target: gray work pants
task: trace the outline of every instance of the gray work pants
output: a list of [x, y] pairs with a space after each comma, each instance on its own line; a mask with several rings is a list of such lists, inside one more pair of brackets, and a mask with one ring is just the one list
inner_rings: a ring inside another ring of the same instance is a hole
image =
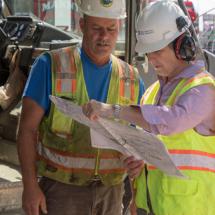
[[112, 186], [104, 186], [100, 181], [96, 181], [87, 186], [78, 186], [70, 185], [62, 183], [43, 177], [40, 182], [40, 186], [44, 193], [46, 197], [47, 207], [48, 211], [48, 215], [122, 215], [122, 199], [124, 191], [123, 184]]

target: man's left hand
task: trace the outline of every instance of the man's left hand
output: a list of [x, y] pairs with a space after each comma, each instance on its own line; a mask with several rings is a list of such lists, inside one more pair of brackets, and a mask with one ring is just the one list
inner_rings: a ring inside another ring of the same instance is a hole
[[107, 104], [99, 102], [95, 100], [92, 100], [86, 104], [82, 106], [82, 110], [86, 117], [87, 117], [91, 120], [96, 120], [99, 118], [97, 117], [102, 117], [106, 118], [114, 116], [113, 115], [113, 108], [111, 104]]
[[131, 157], [128, 157], [123, 161], [124, 165], [127, 170], [127, 172], [130, 178], [133, 179], [137, 177], [138, 177], [142, 170], [144, 166], [144, 164], [143, 160], [138, 160], [133, 157], [134, 156], [129, 156]]

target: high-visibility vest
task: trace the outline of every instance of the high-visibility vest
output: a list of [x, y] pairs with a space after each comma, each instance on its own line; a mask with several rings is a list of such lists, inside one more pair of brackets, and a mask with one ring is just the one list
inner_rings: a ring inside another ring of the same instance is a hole
[[[125, 176], [125, 170], [120, 159], [121, 155], [119, 152], [112, 150], [102, 150], [91, 147], [90, 132], [88, 127], [73, 120], [62, 113], [52, 103], [51, 106], [49, 116], [44, 118], [40, 126], [38, 150], [38, 171], [40, 175], [45, 176], [64, 183], [79, 185], [86, 185], [90, 183], [92, 178], [99, 177], [105, 185], [112, 185], [121, 183]], [[52, 95], [66, 98], [80, 105], [86, 104], [89, 100], [85, 82], [80, 54], [77, 47], [69, 47], [50, 52], [52, 67]], [[137, 70], [126, 63], [111, 55], [112, 61], [112, 71], [107, 98], [107, 103], [114, 104], [137, 104], [139, 93], [139, 76]]]
[[[147, 184], [152, 207], [153, 211], [155, 215], [213, 215], [215, 212], [215, 206], [214, 202], [215, 198], [215, 188], [214, 184], [215, 178], [215, 136], [205, 136], [198, 134], [194, 129], [190, 129], [184, 132], [168, 136], [158, 135], [158, 136], [165, 144], [175, 164], [187, 178], [183, 179], [175, 177], [170, 177], [163, 173], [154, 166], [148, 165], [146, 167], [148, 171], [147, 179], [146, 181], [145, 171], [142, 171], [141, 175], [135, 181], [134, 186], [137, 192], [136, 193], [135, 200], [137, 207], [142, 208], [148, 211], [146, 184]], [[181, 96], [188, 90], [194, 87], [205, 84], [215, 86], [214, 78], [208, 72], [201, 72], [189, 79], [182, 79], [178, 84], [170, 96], [166, 103], [167, 106], [172, 106], [177, 100]], [[142, 104], [155, 104], [157, 95], [160, 87], [159, 82], [155, 82], [145, 93], [142, 99]]]

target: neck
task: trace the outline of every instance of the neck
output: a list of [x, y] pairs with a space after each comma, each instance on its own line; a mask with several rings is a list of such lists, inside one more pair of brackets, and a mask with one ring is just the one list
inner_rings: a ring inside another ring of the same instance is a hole
[[104, 56], [100, 55], [100, 56], [95, 54], [91, 52], [83, 46], [84, 47], [82, 47], [85, 53], [95, 65], [100, 66], [102, 66], [108, 63], [110, 59], [111, 56], [109, 55]]
[[171, 76], [167, 77], [167, 81], [172, 79], [182, 72], [186, 68], [190, 65], [189, 62], [183, 61], [184, 62], [180, 62], [180, 64], [176, 65], [175, 69], [174, 67], [174, 72]]

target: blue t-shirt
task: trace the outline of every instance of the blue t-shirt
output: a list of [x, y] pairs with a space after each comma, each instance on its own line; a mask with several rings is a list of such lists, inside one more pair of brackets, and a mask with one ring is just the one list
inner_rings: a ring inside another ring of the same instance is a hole
[[[50, 108], [51, 102], [49, 96], [51, 93], [51, 60], [49, 55], [45, 54], [37, 58], [32, 66], [32, 68], [23, 93], [23, 97], [29, 97], [32, 99], [45, 110], [46, 114], [48, 114]], [[85, 81], [89, 99], [94, 99], [101, 102], [106, 102], [111, 75], [112, 67], [112, 62], [111, 60], [106, 64], [102, 66], [98, 66], [94, 64], [84, 52], [83, 49], [80, 49], [80, 54], [83, 67]], [[139, 102], [144, 91], [144, 85], [142, 80], [140, 80], [139, 97]]]

